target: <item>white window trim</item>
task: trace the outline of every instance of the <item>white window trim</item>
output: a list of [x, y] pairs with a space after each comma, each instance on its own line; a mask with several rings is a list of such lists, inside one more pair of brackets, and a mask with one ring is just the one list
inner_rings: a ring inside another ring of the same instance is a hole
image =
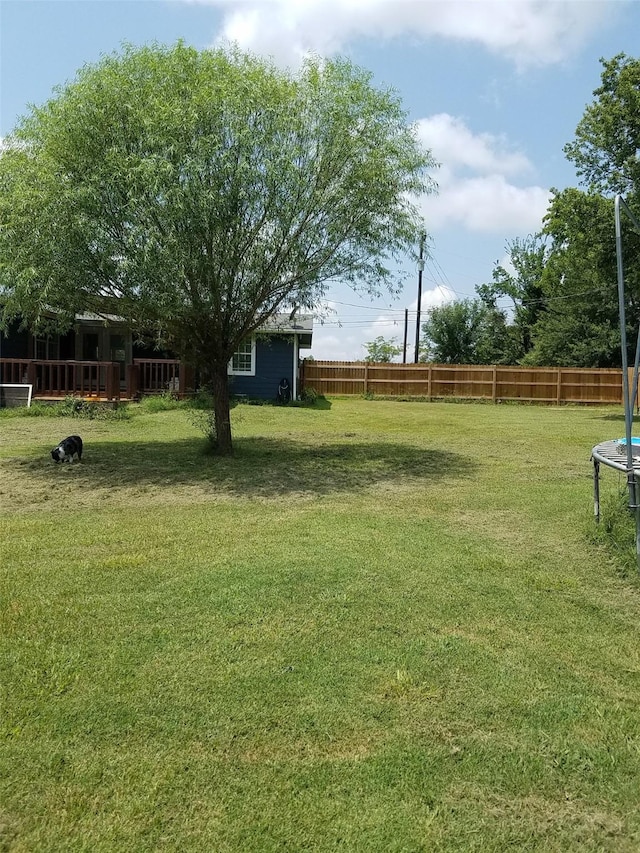
[[41, 335], [34, 335], [34, 355], [37, 360], [39, 355], [37, 355], [39, 342], [43, 344], [45, 352], [44, 356], [44, 360], [59, 360], [60, 342], [58, 334], [43, 334]]
[[251, 365], [250, 370], [233, 370], [233, 357], [228, 364], [228, 375], [243, 376], [256, 376], [256, 340], [255, 336], [252, 336], [251, 341]]

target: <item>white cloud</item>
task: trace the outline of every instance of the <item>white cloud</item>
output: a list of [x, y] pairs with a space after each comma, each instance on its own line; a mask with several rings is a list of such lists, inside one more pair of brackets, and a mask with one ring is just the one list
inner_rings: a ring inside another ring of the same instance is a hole
[[490, 233], [525, 233], [539, 229], [550, 199], [549, 190], [535, 185], [519, 186], [512, 182], [520, 175], [527, 175], [533, 171], [532, 164], [523, 153], [512, 149], [505, 138], [486, 133], [474, 134], [461, 119], [445, 114], [439, 114], [419, 121], [417, 125], [419, 137], [443, 165], [437, 174], [439, 195], [423, 197], [420, 204], [429, 231], [456, 224], [472, 231]]
[[[531, 163], [525, 155], [520, 152], [511, 150], [505, 138], [486, 133], [474, 134], [461, 119], [445, 113], [441, 113], [417, 122], [417, 132], [420, 139], [432, 152], [436, 160], [451, 169], [466, 167], [483, 173], [498, 172], [505, 174], [516, 174], [526, 172], [532, 169]], [[437, 177], [441, 180], [442, 172]]]
[[520, 67], [555, 63], [567, 57], [612, 14], [611, 3], [604, 0], [581, 2], [577, 0], [438, 0], [202, 0], [223, 10], [222, 38], [238, 42], [242, 47], [273, 56], [284, 63], [296, 63], [303, 54], [310, 51], [326, 56], [342, 50], [346, 44], [356, 38], [395, 38], [408, 35], [420, 39], [437, 37], [479, 44], [489, 50], [504, 56]]
[[518, 187], [511, 184], [501, 175], [490, 175], [463, 180], [453, 180], [443, 188], [438, 197], [425, 197], [420, 205], [428, 230], [432, 231], [457, 223], [471, 231], [502, 234], [507, 233], [522, 234], [539, 230], [551, 196], [548, 190], [538, 186]]

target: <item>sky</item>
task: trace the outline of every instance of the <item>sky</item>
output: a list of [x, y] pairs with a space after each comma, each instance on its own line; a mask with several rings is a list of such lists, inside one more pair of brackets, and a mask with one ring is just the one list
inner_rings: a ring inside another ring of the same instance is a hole
[[[253, 52], [270, 56], [279, 64], [294, 69], [308, 52], [328, 57], [342, 55], [372, 72], [374, 85], [396, 90], [419, 136], [440, 166], [432, 172], [439, 193], [417, 200], [428, 232], [427, 256], [422, 277], [422, 320], [430, 308], [457, 299], [476, 298], [476, 286], [490, 281], [495, 262], [506, 263], [508, 243], [540, 230], [552, 189], [578, 185], [575, 169], [562, 153], [600, 82], [601, 60], [622, 53], [638, 56], [640, 25], [640, 0], [211, 0], [0, 0], [0, 138], [10, 132], [32, 104], [39, 105], [52, 97], [54, 87], [71, 81], [79, 68], [117, 50], [124, 44], [173, 43], [179, 39], [200, 49], [234, 42]], [[314, 328], [312, 355], [315, 359], [356, 360], [366, 356], [366, 344], [380, 335], [403, 345], [407, 310], [407, 361], [413, 361], [419, 276], [415, 260], [408, 256], [396, 273], [401, 295], [373, 298], [333, 282]]]

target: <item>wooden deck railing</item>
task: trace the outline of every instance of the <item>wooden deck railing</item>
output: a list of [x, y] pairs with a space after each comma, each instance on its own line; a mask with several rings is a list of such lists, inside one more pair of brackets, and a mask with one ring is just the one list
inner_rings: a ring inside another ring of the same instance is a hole
[[33, 388], [33, 397], [52, 398], [70, 396], [90, 396], [99, 397], [109, 400], [119, 400], [121, 395], [120, 378], [120, 364], [116, 362], [88, 362], [68, 360], [47, 361], [23, 359], [0, 359], [0, 382], [16, 382], [30, 384]]
[[167, 359], [134, 359], [133, 367], [137, 368], [139, 391], [143, 393], [160, 393], [166, 390], [180, 392], [180, 361]]
[[120, 362], [57, 361], [1, 358], [0, 363], [0, 383], [21, 383], [33, 385], [33, 398], [62, 398], [66, 396], [93, 397], [104, 400], [136, 399], [140, 395], [171, 391], [182, 394], [193, 387], [193, 372], [185, 365], [174, 359], [138, 359], [125, 370], [125, 380], [121, 381], [121, 366]]
[[306, 360], [302, 363], [302, 387], [313, 387], [319, 394], [340, 395], [365, 394], [435, 398], [453, 397], [457, 398], [552, 403], [618, 404], [622, 402], [622, 373], [620, 369], [605, 369], [546, 367], [535, 368], [494, 365], [461, 365], [337, 362]]

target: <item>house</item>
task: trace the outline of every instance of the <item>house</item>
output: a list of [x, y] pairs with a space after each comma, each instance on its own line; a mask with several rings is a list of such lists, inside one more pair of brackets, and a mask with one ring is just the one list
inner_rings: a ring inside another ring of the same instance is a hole
[[[195, 388], [196, 378], [191, 368], [174, 358], [162, 358], [158, 352], [136, 345], [131, 331], [121, 319], [115, 316], [103, 318], [90, 314], [76, 316], [75, 326], [66, 333], [41, 336], [19, 328], [16, 322], [6, 335], [0, 332], [0, 384], [24, 383], [32, 385], [34, 398], [53, 399], [74, 395], [107, 400], [136, 399], [141, 395], [169, 390], [184, 393]], [[231, 394], [254, 399], [276, 399], [280, 381], [287, 378], [293, 400], [298, 396], [300, 350], [312, 347], [313, 319], [311, 315], [290, 316], [286, 314], [275, 316], [239, 347], [228, 365]]]

